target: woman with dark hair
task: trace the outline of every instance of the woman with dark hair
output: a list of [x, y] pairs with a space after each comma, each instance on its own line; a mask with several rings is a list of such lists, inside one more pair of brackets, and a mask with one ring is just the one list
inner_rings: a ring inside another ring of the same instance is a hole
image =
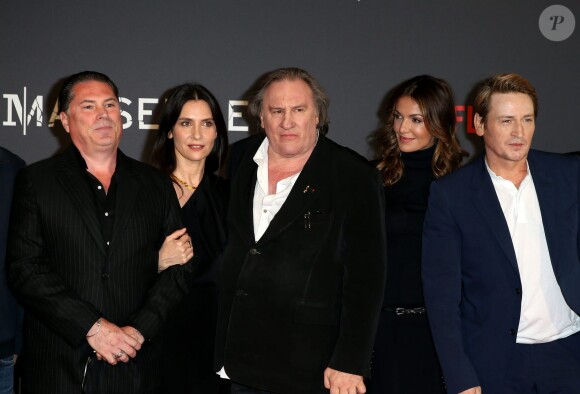
[[420, 275], [422, 230], [427, 205], [430, 182], [458, 168], [467, 153], [461, 149], [455, 135], [456, 117], [452, 90], [446, 81], [425, 74], [406, 80], [391, 90], [387, 100], [388, 121], [378, 140], [380, 157], [376, 167], [381, 171], [385, 188], [387, 243], [387, 278], [382, 311], [376, 336], [369, 393], [385, 394], [446, 393], [432, 340], [424, 305]]
[[[162, 111], [159, 128], [154, 144], [152, 158], [153, 164], [168, 174], [173, 183], [182, 211], [187, 233], [191, 236], [199, 272], [193, 288], [167, 320], [163, 337], [165, 343], [160, 368], [163, 375], [163, 393], [219, 393], [220, 377], [213, 370], [213, 353], [217, 307], [215, 280], [216, 260], [226, 242], [225, 217], [227, 202], [227, 189], [224, 180], [214, 173], [220, 169], [228, 145], [226, 124], [217, 100], [205, 87], [197, 84], [183, 84], [173, 89]], [[175, 244], [182, 233], [176, 232], [167, 239], [160, 252], [159, 270], [163, 271], [175, 263]]]

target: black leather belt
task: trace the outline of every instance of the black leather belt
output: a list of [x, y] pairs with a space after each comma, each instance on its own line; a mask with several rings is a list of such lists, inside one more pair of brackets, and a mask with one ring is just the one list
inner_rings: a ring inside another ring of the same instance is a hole
[[398, 316], [405, 315], [412, 315], [425, 314], [426, 310], [425, 307], [416, 307], [412, 308], [400, 307], [384, 307], [383, 310], [393, 312]]
[[410, 308], [406, 308], [398, 307], [399, 308], [395, 308], [395, 311], [396, 315], [405, 315], [424, 314], [425, 312], [425, 307]]

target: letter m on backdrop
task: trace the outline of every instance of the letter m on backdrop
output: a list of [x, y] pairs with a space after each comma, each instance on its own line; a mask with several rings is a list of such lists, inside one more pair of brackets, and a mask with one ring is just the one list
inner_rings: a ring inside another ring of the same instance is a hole
[[27, 108], [27, 91], [25, 86], [24, 89], [23, 100], [22, 102], [17, 94], [3, 94], [3, 98], [7, 100], [7, 120], [2, 122], [3, 126], [16, 126], [17, 124], [13, 117], [15, 111], [18, 119], [23, 128], [23, 135], [26, 135], [26, 128], [35, 116], [36, 120], [36, 126], [41, 126], [43, 118], [42, 114], [43, 112], [43, 96], [36, 96], [31, 105], [29, 111]]

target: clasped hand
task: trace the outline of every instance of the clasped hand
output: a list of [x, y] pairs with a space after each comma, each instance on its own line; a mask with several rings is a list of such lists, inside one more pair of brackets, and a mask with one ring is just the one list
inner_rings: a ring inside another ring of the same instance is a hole
[[[120, 362], [128, 362], [130, 358], [134, 358], [144, 341], [144, 337], [134, 328], [129, 326], [119, 327], [103, 318], [100, 318], [100, 328], [96, 327], [97, 323], [93, 326], [87, 335], [87, 341], [95, 352], [99, 360], [103, 359], [113, 366]], [[92, 335], [91, 332], [97, 332]]]

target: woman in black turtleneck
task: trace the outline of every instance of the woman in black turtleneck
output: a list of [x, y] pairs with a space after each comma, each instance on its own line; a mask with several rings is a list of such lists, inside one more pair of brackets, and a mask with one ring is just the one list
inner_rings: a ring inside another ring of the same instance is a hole
[[379, 160], [376, 167], [382, 172], [385, 187], [388, 266], [383, 306], [375, 343], [369, 393], [384, 394], [446, 393], [432, 340], [424, 305], [420, 276], [422, 231], [431, 181], [458, 168], [467, 152], [462, 150], [455, 136], [456, 117], [452, 90], [446, 81], [423, 74], [403, 82], [390, 91], [387, 102], [388, 120], [384, 131], [379, 138]]

